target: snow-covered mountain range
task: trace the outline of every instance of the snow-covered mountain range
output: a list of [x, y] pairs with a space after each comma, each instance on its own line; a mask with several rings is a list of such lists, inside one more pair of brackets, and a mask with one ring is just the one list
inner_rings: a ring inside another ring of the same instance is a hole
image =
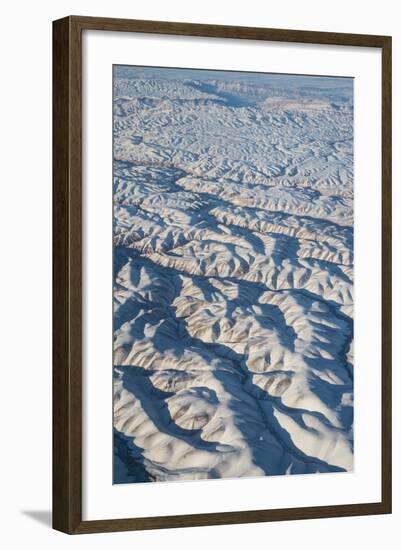
[[130, 67], [115, 67], [114, 86], [114, 479], [116, 483], [348, 471], [353, 469], [353, 98], [351, 79]]

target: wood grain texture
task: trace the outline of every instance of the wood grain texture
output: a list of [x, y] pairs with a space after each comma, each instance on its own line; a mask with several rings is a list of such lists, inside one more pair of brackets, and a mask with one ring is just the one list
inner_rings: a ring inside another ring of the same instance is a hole
[[391, 37], [385, 37], [382, 49], [382, 501], [390, 514], [392, 507], [392, 360], [392, 242], [392, 42]]
[[[71, 16], [53, 22], [53, 528], [72, 534], [260, 522], [391, 513], [391, 37], [380, 36], [314, 32], [308, 31], [255, 28]], [[382, 500], [376, 503], [220, 513], [90, 521], [82, 521], [82, 234], [82, 170], [81, 59], [82, 55], [81, 36], [84, 29], [129, 32], [324, 44], [382, 48], [382, 54]]]
[[320, 44], [371, 47], [382, 47], [386, 37], [373, 35], [336, 33], [299, 30], [277, 29], [237, 26], [227, 26], [204, 24], [141, 20], [134, 20], [92, 17], [70, 16], [72, 23], [82, 29], [160, 34], [240, 39], [262, 40]]
[[81, 73], [80, 31], [67, 18], [54, 22], [53, 30], [53, 527], [64, 532], [72, 533], [81, 522], [81, 443], [82, 439], [81, 422], [82, 385], [81, 346], [82, 330], [81, 289], [82, 285], [81, 266], [81, 93], [80, 85]]

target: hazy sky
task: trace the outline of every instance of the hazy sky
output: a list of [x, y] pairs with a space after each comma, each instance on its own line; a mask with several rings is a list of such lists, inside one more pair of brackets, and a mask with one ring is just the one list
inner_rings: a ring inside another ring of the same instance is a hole
[[271, 87], [287, 88], [289, 89], [304, 88], [336, 89], [340, 88], [351, 93], [353, 86], [353, 79], [341, 77], [293, 75], [285, 74], [263, 73], [195, 69], [179, 68], [150, 67], [114, 65], [114, 76], [117, 78], [124, 78], [145, 79], [149, 78], [170, 79], [218, 80], [230, 81], [228, 80], [244, 81], [248, 83], [254, 83], [260, 86], [262, 84]]

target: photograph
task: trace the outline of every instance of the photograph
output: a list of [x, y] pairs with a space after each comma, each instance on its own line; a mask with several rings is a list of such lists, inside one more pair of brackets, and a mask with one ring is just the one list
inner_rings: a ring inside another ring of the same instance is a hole
[[113, 174], [109, 176], [113, 199], [113, 314], [113, 364], [109, 366], [113, 389], [113, 484], [247, 478], [307, 474], [342, 474], [354, 471], [354, 372], [353, 365], [354, 313], [354, 79], [350, 77], [284, 74], [115, 64], [112, 68]]

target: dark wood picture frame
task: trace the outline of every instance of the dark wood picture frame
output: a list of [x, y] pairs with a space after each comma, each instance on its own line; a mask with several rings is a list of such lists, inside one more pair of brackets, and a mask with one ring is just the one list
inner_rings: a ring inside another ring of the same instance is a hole
[[[391, 37], [381, 36], [195, 24], [71, 16], [53, 22], [53, 301], [53, 528], [71, 534], [275, 521], [391, 513]], [[82, 223], [81, 196], [81, 84], [82, 56], [81, 35], [85, 29], [95, 30], [244, 39], [379, 48], [382, 53], [382, 366], [382, 494], [380, 502], [281, 509], [245, 511], [188, 515], [82, 521], [82, 390], [81, 386], [82, 366], [82, 277], [81, 273], [82, 259], [81, 237]]]

